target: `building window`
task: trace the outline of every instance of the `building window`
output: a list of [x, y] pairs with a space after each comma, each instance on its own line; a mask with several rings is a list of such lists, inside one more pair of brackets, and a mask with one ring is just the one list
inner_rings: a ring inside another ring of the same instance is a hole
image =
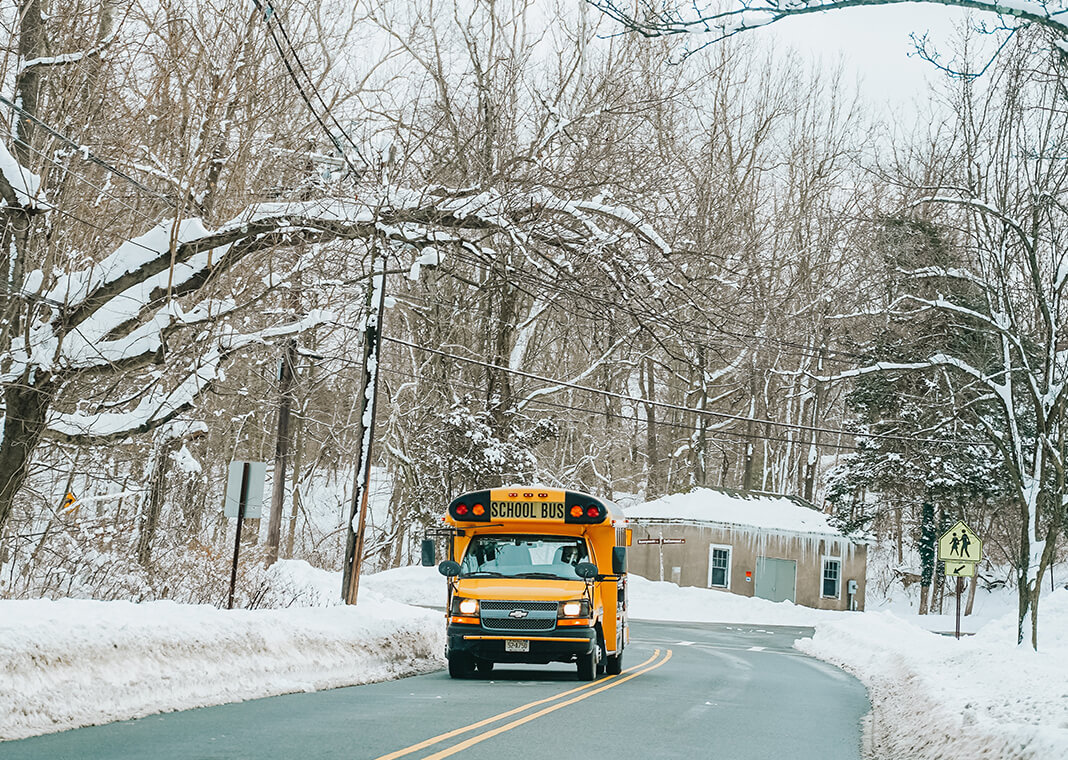
[[822, 564], [822, 575], [821, 596], [825, 598], [840, 598], [841, 560], [838, 558], [824, 557]]
[[709, 566], [708, 587], [729, 588], [730, 584], [730, 562], [731, 548], [727, 546], [711, 545], [709, 552]]

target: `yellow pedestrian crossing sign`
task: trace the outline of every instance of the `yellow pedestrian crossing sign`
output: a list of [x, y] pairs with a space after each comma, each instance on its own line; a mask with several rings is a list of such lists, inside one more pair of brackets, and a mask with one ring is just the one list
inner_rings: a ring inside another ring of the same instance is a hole
[[956, 561], [952, 562], [945, 562], [945, 576], [968, 577], [973, 577], [975, 574], [976, 562], [967, 562]]
[[[982, 542], [976, 534], [962, 521], [958, 521], [953, 527], [940, 537], [938, 544], [938, 560], [949, 563], [978, 563], [982, 558]], [[969, 577], [974, 573], [968, 573]]]

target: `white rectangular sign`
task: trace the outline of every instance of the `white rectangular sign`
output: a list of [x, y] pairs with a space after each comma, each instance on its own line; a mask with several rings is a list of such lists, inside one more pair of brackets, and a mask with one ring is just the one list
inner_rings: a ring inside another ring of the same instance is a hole
[[239, 511], [239, 503], [244, 465], [249, 464], [249, 475], [246, 505], [244, 517], [248, 519], [261, 519], [266, 469], [266, 462], [247, 462], [235, 461], [230, 463], [224, 502], [224, 517], [237, 519]]

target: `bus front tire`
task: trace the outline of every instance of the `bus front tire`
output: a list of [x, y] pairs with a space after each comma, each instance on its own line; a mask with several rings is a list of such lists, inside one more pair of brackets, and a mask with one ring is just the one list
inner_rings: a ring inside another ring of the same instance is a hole
[[620, 651], [617, 655], [611, 655], [606, 658], [606, 671], [608, 675], [619, 675], [622, 671], [622, 663], [623, 655]]
[[475, 663], [475, 667], [480, 675], [487, 675], [491, 673], [495, 664], [492, 660], [479, 659]]
[[450, 677], [455, 678], [469, 678], [473, 675], [475, 666], [474, 660], [470, 655], [462, 653], [450, 653], [448, 656], [448, 668]]
[[596, 647], [592, 652], [583, 655], [579, 655], [577, 662], [578, 681], [592, 681], [596, 679], [597, 675], [598, 657], [597, 658], [598, 650]]

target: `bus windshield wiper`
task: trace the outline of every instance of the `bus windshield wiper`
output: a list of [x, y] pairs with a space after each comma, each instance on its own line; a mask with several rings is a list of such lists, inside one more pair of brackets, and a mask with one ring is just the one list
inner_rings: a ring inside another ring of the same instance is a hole
[[573, 580], [577, 580], [577, 578], [569, 578], [557, 574], [545, 572], [528, 572], [524, 573], [518, 573], [511, 577], [524, 578], [541, 578], [550, 579]]
[[477, 570], [464, 574], [462, 577], [466, 578], [479, 576], [492, 577], [505, 577], [502, 573], [494, 571], [484, 570]]

